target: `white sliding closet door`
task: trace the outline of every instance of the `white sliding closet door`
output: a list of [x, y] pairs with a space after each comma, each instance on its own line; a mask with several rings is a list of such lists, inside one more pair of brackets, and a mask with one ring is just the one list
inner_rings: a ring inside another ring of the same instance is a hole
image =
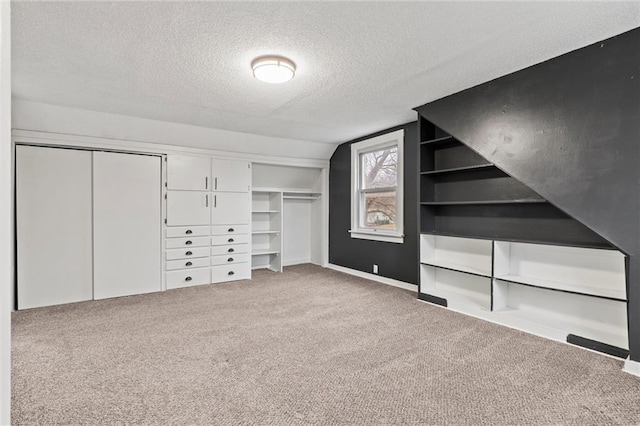
[[92, 276], [91, 151], [25, 146], [16, 146], [16, 194], [18, 309], [23, 309], [74, 302], [92, 299]]
[[94, 298], [98, 299], [151, 292], [161, 291], [161, 157], [117, 153], [95, 152], [93, 164], [94, 254]]

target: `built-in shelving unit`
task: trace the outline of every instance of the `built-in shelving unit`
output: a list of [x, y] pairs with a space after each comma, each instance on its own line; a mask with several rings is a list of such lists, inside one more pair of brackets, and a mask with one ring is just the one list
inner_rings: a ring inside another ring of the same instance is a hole
[[457, 139], [419, 115], [420, 149], [420, 201], [421, 233], [440, 235], [456, 235], [468, 237], [547, 243], [585, 247], [610, 248], [610, 244], [592, 231], [554, 206], [538, 194], [505, 172]]
[[267, 268], [276, 272], [282, 272], [282, 236], [281, 236], [283, 225], [282, 213], [283, 203], [283, 196], [282, 192], [277, 191], [254, 189], [252, 193], [252, 269]]
[[591, 348], [622, 357], [628, 351], [627, 332], [627, 310], [625, 256], [617, 250], [585, 248], [482, 239], [464, 238], [422, 234], [420, 244], [421, 279], [419, 292], [421, 299], [440, 304], [461, 312], [560, 341], [567, 341], [571, 335], [594, 343]]

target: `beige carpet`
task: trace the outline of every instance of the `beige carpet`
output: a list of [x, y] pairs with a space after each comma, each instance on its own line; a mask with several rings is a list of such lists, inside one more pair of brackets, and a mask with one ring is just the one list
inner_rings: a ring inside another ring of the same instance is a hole
[[176, 290], [160, 293], [17, 312], [13, 318], [13, 424], [176, 424], [342, 425], [347, 424], [456, 424], [479, 425], [518, 424], [640, 424], [640, 379], [621, 372], [623, 362], [475, 319], [417, 301], [413, 293], [309, 265], [286, 268], [285, 274], [257, 270], [253, 280]]

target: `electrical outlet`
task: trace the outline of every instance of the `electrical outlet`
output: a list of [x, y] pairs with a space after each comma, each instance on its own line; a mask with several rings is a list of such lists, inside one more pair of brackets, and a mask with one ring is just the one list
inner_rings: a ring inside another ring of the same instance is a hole
[[375, 264], [373, 266], [373, 272], [374, 274], [378, 274], [378, 266], [379, 265]]

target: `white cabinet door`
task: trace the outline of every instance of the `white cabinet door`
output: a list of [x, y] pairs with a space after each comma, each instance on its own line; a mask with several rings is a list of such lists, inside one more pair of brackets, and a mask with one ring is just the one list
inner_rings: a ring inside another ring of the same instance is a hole
[[179, 226], [208, 225], [210, 218], [210, 207], [213, 196], [211, 193], [198, 191], [168, 191], [167, 196], [167, 225], [172, 226]]
[[251, 171], [249, 162], [241, 161], [234, 161], [217, 159], [213, 159], [211, 168], [213, 181], [212, 190], [217, 191], [240, 192], [245, 192], [249, 191], [251, 183]]
[[93, 161], [94, 253], [94, 298], [98, 299], [159, 291], [162, 287], [161, 204], [161, 158], [151, 156], [101, 152], [95, 152]]
[[18, 309], [22, 309], [81, 301], [92, 299], [92, 223], [91, 152], [87, 151], [24, 146], [16, 146], [16, 211], [17, 233], [17, 289]]
[[211, 190], [211, 165], [209, 157], [192, 157], [186, 156], [168, 155], [167, 160], [167, 189], [172, 190]]
[[236, 192], [216, 192], [212, 194], [214, 198], [211, 213], [211, 225], [236, 224], [245, 224], [249, 223], [250, 209], [249, 192], [242, 193]]

